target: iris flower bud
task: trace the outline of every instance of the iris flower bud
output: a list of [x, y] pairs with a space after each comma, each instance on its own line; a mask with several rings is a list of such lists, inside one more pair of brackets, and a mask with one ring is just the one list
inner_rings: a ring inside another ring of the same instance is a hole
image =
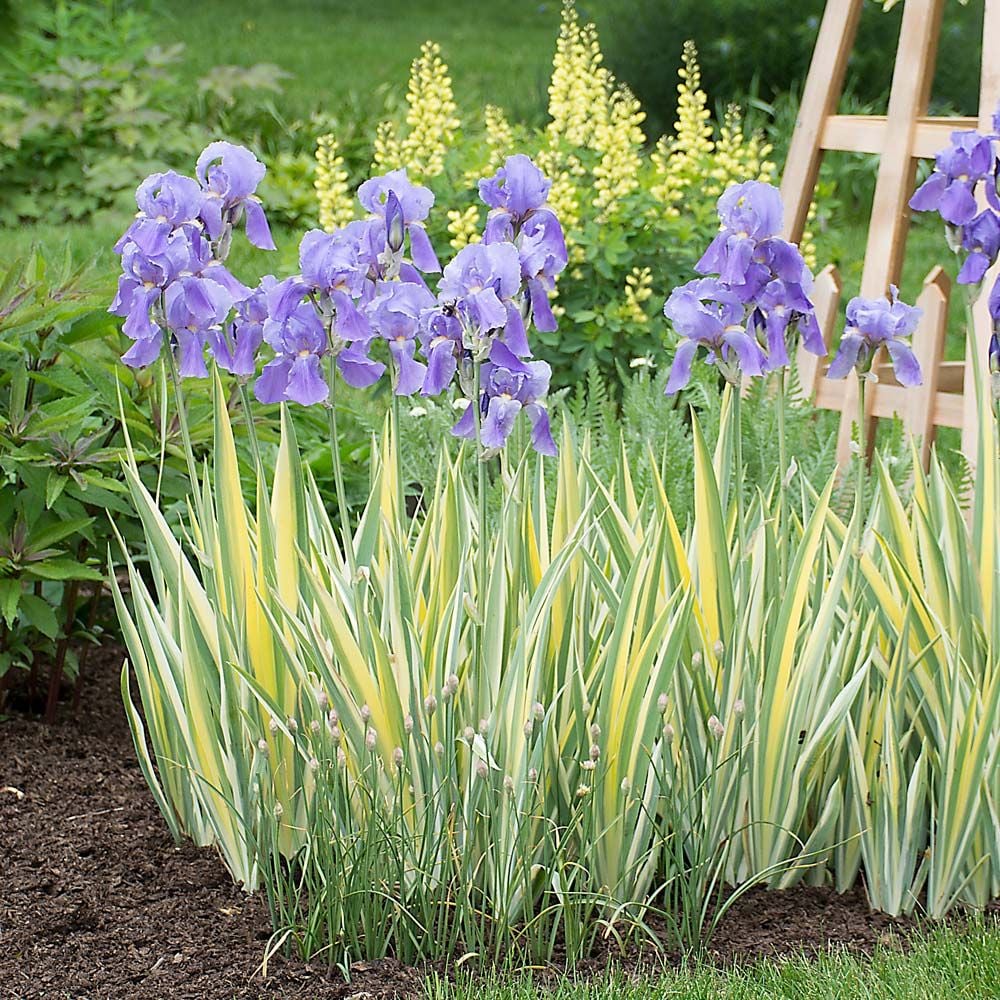
[[403, 211], [401, 204], [394, 191], [389, 190], [385, 204], [385, 216], [387, 239], [388, 245], [393, 254], [399, 253], [403, 246], [405, 231]]

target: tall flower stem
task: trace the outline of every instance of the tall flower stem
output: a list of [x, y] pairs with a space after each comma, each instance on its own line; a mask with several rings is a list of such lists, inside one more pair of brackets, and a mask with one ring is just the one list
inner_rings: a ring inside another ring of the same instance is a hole
[[406, 516], [402, 457], [400, 441], [400, 398], [393, 388], [391, 407], [392, 436], [394, 460], [395, 499], [397, 510], [398, 523], [402, 526], [405, 522]]
[[777, 400], [777, 421], [779, 460], [779, 471], [777, 505], [777, 536], [781, 574], [780, 579], [783, 584], [787, 574], [787, 554], [785, 512], [785, 480], [788, 474], [788, 462], [786, 440], [785, 414], [787, 394], [786, 369], [782, 368], [779, 373]]
[[255, 465], [255, 472], [258, 477], [263, 476], [264, 468], [262, 462], [260, 448], [252, 408], [252, 403], [247, 382], [241, 379], [238, 383], [242, 407], [247, 427], [249, 440], [252, 454]]
[[737, 507], [736, 541], [737, 545], [737, 566], [742, 568], [745, 546], [745, 516], [743, 490], [743, 474], [742, 419], [742, 386], [738, 383], [733, 385], [734, 463], [733, 475], [731, 477], [731, 488], [735, 490]]
[[328, 365], [329, 403], [327, 408], [328, 416], [329, 441], [343, 540], [344, 552], [353, 586], [357, 571], [353, 535], [350, 525], [340, 452], [336, 400], [335, 395], [337, 382], [335, 362], [331, 355]]
[[857, 589], [860, 571], [865, 522], [863, 510], [867, 462], [867, 434], [866, 425], [867, 421], [865, 395], [867, 376], [859, 373], [858, 384], [858, 450], [856, 472], [856, 480], [852, 526], [853, 538], [856, 556], [852, 574], [851, 598], [857, 600]]
[[478, 532], [479, 536], [477, 554], [477, 574], [478, 610], [480, 621], [479, 656], [483, 658], [483, 632], [485, 625], [487, 569], [486, 486], [486, 472], [482, 439], [482, 416], [480, 400], [481, 386], [481, 363], [477, 361], [474, 368], [473, 398], [470, 404], [474, 407], [474, 413], [476, 440]]
[[173, 349], [168, 345], [165, 354], [167, 358], [177, 406], [178, 420], [183, 444], [193, 500], [195, 509], [200, 519], [202, 514], [201, 497], [201, 492], [199, 488], [199, 479], [193, 449], [187, 417], [186, 400]]

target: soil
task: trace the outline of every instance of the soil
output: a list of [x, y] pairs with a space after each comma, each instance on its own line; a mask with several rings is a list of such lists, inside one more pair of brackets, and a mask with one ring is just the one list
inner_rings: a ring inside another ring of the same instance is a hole
[[[78, 713], [47, 727], [33, 718], [15, 716], [0, 724], [0, 998], [107, 1000], [142, 998], [156, 1000], [307, 997], [372, 999], [423, 996], [423, 972], [392, 961], [359, 963], [351, 968], [350, 982], [298, 960], [271, 958], [265, 978], [258, 970], [271, 932], [265, 903], [234, 886], [219, 858], [211, 851], [174, 844], [150, 796], [136, 762], [117, 682], [123, 651], [111, 646], [91, 656]], [[841, 896], [823, 888], [799, 888], [787, 891], [751, 891], [730, 910], [712, 943], [716, 959], [724, 964], [792, 952], [815, 952], [833, 945], [863, 952], [911, 926], [869, 911], [862, 889]]]

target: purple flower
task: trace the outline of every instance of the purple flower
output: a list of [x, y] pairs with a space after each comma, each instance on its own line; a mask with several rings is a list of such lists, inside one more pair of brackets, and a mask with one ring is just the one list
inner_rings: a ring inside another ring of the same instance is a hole
[[[934, 171], [912, 196], [908, 205], [916, 211], [938, 211], [945, 222], [962, 227], [970, 222], [976, 214], [975, 186], [982, 180], [992, 175], [995, 168], [995, 158], [993, 148], [993, 136], [984, 136], [972, 130], [952, 132], [951, 145], [937, 154]], [[987, 184], [987, 194], [994, 208], [1000, 210], [995, 183]]]
[[[544, 361], [524, 362], [500, 341], [493, 341], [489, 360], [482, 365], [481, 376], [482, 393], [479, 403], [483, 417], [481, 427], [481, 443], [486, 450], [498, 450], [504, 447], [519, 413], [524, 410], [532, 424], [532, 447], [541, 454], [553, 456], [558, 453], [551, 433], [548, 412], [541, 400], [547, 392], [551, 375], [551, 367]], [[452, 431], [457, 437], [475, 438], [475, 401], [471, 401], [469, 406]]]
[[548, 292], [555, 287], [555, 277], [565, 269], [567, 262], [567, 251], [562, 228], [556, 216], [551, 211], [541, 210], [532, 213], [522, 226], [516, 244], [520, 256], [521, 276], [527, 287], [533, 319], [538, 330], [550, 333], [558, 328], [549, 301]]
[[263, 325], [263, 337], [275, 353], [275, 357], [264, 368], [254, 387], [257, 398], [265, 404], [291, 400], [306, 406], [325, 401], [329, 394], [329, 386], [323, 376], [322, 359], [328, 353], [327, 334], [319, 317], [310, 304], [300, 304], [282, 323], [268, 318]]
[[995, 330], [991, 336], [988, 351], [988, 367], [991, 375], [996, 375], [1000, 374], [1000, 337]]
[[749, 181], [728, 188], [719, 199], [717, 208], [722, 228], [694, 268], [699, 274], [717, 274], [727, 283], [735, 286], [745, 284], [758, 245], [777, 237], [782, 228], [783, 210], [780, 192], [770, 184], [756, 181]]
[[277, 283], [273, 276], [268, 275], [261, 279], [260, 285], [235, 305], [236, 315], [233, 321], [209, 336], [209, 347], [219, 367], [242, 378], [252, 376], [256, 370], [256, 353], [263, 340], [264, 323], [267, 319], [267, 294]]
[[422, 390], [423, 396], [434, 396], [439, 394], [450, 384], [456, 373], [459, 359], [463, 352], [461, 323], [455, 314], [442, 308], [426, 311], [421, 318], [420, 342], [427, 361], [427, 370]]
[[764, 373], [767, 360], [756, 340], [745, 329], [745, 307], [739, 296], [722, 282], [713, 278], [702, 278], [689, 282], [672, 292], [664, 307], [664, 313], [682, 339], [674, 358], [666, 388], [666, 395], [673, 395], [689, 383], [694, 359], [701, 347], [708, 352], [708, 362], [717, 364], [727, 380], [737, 385], [741, 373], [754, 376]]
[[195, 180], [172, 171], [151, 174], [137, 187], [136, 200], [139, 211], [135, 220], [115, 245], [115, 252], [121, 253], [127, 242], [134, 242], [147, 254], [164, 253], [171, 232], [184, 226], [195, 224], [199, 217], [204, 199], [204, 194]]
[[893, 363], [897, 379], [902, 386], [915, 386], [921, 384], [922, 376], [918, 362], [909, 345], [902, 338], [911, 336], [917, 328], [922, 310], [899, 301], [897, 287], [890, 286], [891, 299], [870, 299], [855, 297], [847, 304], [847, 324], [838, 351], [826, 376], [833, 379], [845, 378], [853, 367], [860, 375], [868, 372], [878, 348], [885, 346]]
[[962, 227], [962, 249], [968, 254], [957, 277], [958, 283], [976, 285], [981, 283], [1000, 252], [1000, 218], [992, 209], [987, 208]]
[[422, 389], [428, 366], [414, 359], [421, 314], [434, 306], [434, 298], [424, 286], [407, 282], [383, 282], [378, 285], [376, 295], [366, 308], [367, 315], [374, 330], [387, 341], [394, 362], [396, 376], [394, 390], [397, 395], [410, 395]]
[[827, 352], [812, 302], [806, 293], [812, 281], [804, 288], [799, 284], [786, 282], [776, 278], [768, 283], [755, 298], [749, 324], [756, 330], [762, 330], [767, 354], [767, 369], [774, 370], [788, 365], [787, 335], [790, 329], [799, 331], [805, 349], [819, 356], [825, 356]]
[[164, 293], [164, 308], [166, 327], [169, 331], [178, 357], [178, 371], [181, 378], [208, 378], [204, 354], [208, 340], [218, 335], [232, 305], [232, 298], [227, 290], [215, 282], [202, 281], [185, 284], [180, 282], [171, 284]]
[[544, 206], [552, 184], [529, 157], [523, 154], [509, 156], [493, 177], [481, 179], [478, 185], [480, 197], [487, 206], [491, 208], [483, 240], [487, 243], [513, 239], [530, 215]]
[[1000, 275], [998, 275], [991, 292], [988, 302], [988, 308], [994, 324], [994, 330], [1000, 333]]
[[521, 260], [517, 249], [511, 242], [471, 244], [463, 248], [445, 268], [439, 287], [440, 298], [459, 319], [464, 330], [476, 338], [486, 338], [500, 329], [508, 347], [519, 357], [531, 356], [520, 306], [515, 300], [521, 288]]
[[[434, 195], [428, 188], [411, 183], [404, 168], [365, 181], [358, 190], [358, 198], [364, 208], [381, 221], [380, 231], [382, 245], [389, 247], [391, 253], [397, 253], [402, 247], [402, 241], [398, 237], [400, 227], [409, 234], [411, 258], [416, 267], [426, 273], [438, 273], [441, 267], [423, 225], [434, 202]], [[395, 241], [398, 249], [391, 249]]]
[[275, 247], [260, 200], [254, 194], [266, 171], [264, 166], [247, 148], [218, 140], [208, 145], [197, 159], [196, 174], [204, 193], [201, 217], [211, 238], [219, 241], [228, 226], [235, 225], [244, 213], [246, 217], [246, 235], [251, 244], [261, 249], [274, 251]]

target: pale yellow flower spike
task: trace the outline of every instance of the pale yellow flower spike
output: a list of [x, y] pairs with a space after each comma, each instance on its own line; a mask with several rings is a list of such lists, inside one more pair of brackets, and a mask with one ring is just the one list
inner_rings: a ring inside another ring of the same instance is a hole
[[402, 150], [397, 134], [395, 125], [392, 121], [384, 120], [378, 124], [374, 142], [373, 173], [380, 174], [402, 167]]
[[339, 154], [339, 147], [336, 137], [332, 134], [324, 134], [317, 139], [315, 189], [319, 207], [319, 217], [321, 228], [330, 232], [351, 221], [354, 216], [354, 203], [348, 183], [348, 172], [343, 168], [344, 159]]
[[409, 106], [406, 118], [408, 133], [401, 143], [401, 151], [403, 162], [415, 177], [425, 179], [440, 175], [444, 169], [444, 157], [461, 123], [456, 115], [457, 109], [447, 65], [442, 61], [440, 46], [428, 40], [422, 47], [420, 56], [413, 61], [406, 100]]
[[594, 169], [595, 206], [599, 211], [598, 221], [603, 221], [615, 215], [623, 199], [638, 187], [645, 136], [640, 126], [645, 117], [639, 102], [626, 86], [613, 93], [610, 100], [611, 113], [608, 121], [598, 124], [594, 137], [596, 150], [601, 153], [601, 159]]
[[449, 210], [447, 216], [449, 220], [447, 228], [452, 235], [450, 245], [457, 251], [472, 243], [478, 243], [482, 237], [479, 232], [480, 220], [479, 206], [471, 205], [463, 212], [456, 210]]
[[625, 312], [628, 319], [639, 324], [645, 324], [649, 322], [649, 317], [642, 305], [649, 300], [653, 293], [653, 276], [650, 267], [634, 267], [631, 272], [626, 278], [625, 297]]

